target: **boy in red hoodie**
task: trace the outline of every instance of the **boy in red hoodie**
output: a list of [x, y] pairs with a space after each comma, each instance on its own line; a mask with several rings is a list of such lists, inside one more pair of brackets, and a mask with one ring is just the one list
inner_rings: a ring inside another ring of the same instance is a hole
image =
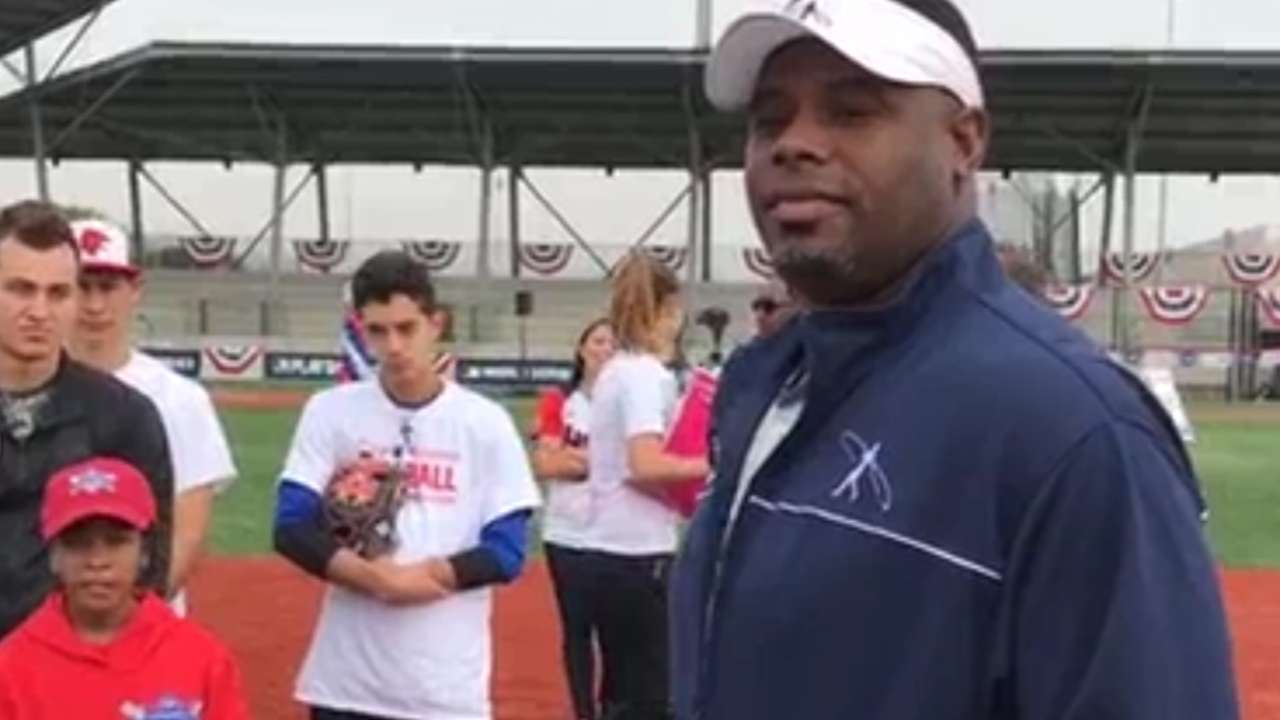
[[40, 528], [44, 541], [51, 544], [51, 563], [59, 585], [41, 607], [0, 645], [0, 719], [11, 720], [245, 720], [249, 715], [242, 696], [238, 670], [226, 649], [204, 629], [176, 617], [160, 597], [140, 589], [138, 581], [149, 560], [147, 532], [156, 520], [156, 502], [143, 475], [131, 465], [115, 459], [95, 458], [58, 471], [46, 485]]

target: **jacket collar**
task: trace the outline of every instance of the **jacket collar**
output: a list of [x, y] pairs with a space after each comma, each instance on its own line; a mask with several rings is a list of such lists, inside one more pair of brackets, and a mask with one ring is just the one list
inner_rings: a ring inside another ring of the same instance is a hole
[[125, 670], [139, 669], [145, 666], [157, 646], [177, 620], [166, 604], [151, 592], [144, 595], [133, 615], [112, 642], [105, 645], [88, 644], [76, 634], [65, 608], [66, 598], [61, 592], [53, 592], [22, 627], [32, 640], [44, 645], [66, 658], [110, 668]]
[[916, 264], [893, 299], [877, 307], [853, 310], [823, 310], [801, 313], [775, 334], [749, 349], [741, 374], [753, 380], [743, 387], [742, 405], [735, 405], [733, 415], [743, 421], [721, 439], [722, 446], [732, 450], [721, 461], [735, 484], [752, 434], [784, 383], [800, 369], [809, 376], [805, 408], [798, 425], [766, 465], [784, 461], [795, 439], [805, 437], [832, 414], [872, 371], [883, 350], [912, 337], [927, 316], [936, 309], [939, 296], [958, 285], [980, 291], [1005, 281], [992, 249], [989, 233], [981, 221], [975, 218], [961, 226]]

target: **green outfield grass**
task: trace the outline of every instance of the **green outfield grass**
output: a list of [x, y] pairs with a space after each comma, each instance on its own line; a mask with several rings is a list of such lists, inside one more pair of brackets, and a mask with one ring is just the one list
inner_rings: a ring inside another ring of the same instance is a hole
[[[1280, 567], [1280, 405], [1230, 408], [1218, 405], [1195, 405], [1191, 409], [1199, 438], [1194, 450], [1197, 467], [1208, 490], [1211, 506], [1210, 532], [1216, 554], [1228, 567]], [[248, 554], [270, 552], [270, 523], [274, 485], [297, 415], [295, 411], [222, 410], [222, 415], [243, 477], [221, 498], [216, 512], [212, 544], [215, 552], [226, 554]], [[507, 403], [521, 429], [528, 428], [532, 402], [518, 399]]]

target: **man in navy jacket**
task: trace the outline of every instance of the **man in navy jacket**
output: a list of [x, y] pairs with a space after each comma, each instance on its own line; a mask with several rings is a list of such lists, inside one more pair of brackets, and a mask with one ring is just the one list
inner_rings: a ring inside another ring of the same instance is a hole
[[712, 489], [693, 520], [673, 576], [674, 697], [678, 718], [715, 720], [930, 719], [1196, 720], [1238, 717], [1223, 606], [1199, 517], [1202, 505], [1192, 467], [1175, 432], [1144, 386], [1074, 329], [1011, 284], [1001, 270], [988, 232], [976, 216], [974, 175], [983, 162], [989, 131], [974, 42], [962, 15], [945, 0], [793, 0], [731, 23], [708, 66], [708, 95], [722, 109], [747, 109], [746, 185], [756, 223], [778, 271], [808, 310], [775, 335], [740, 350], [725, 368], [714, 416]]

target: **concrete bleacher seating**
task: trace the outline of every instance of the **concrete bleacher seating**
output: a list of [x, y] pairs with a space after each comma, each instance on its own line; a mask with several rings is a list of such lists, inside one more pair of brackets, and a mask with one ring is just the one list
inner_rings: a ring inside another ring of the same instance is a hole
[[[336, 346], [340, 321], [342, 277], [311, 275], [281, 275], [272, 297], [268, 275], [248, 273], [155, 270], [149, 273], [139, 332], [147, 341], [180, 344], [215, 338], [222, 342], [263, 342], [274, 348], [313, 352], [332, 352]], [[520, 351], [521, 321], [515, 314], [515, 293], [522, 288], [533, 292], [533, 314], [524, 321], [525, 351], [529, 357], [564, 357], [586, 323], [606, 312], [609, 288], [605, 281], [441, 278], [436, 281], [439, 300], [453, 308], [454, 348], [472, 357], [510, 357]], [[726, 348], [751, 335], [749, 302], [757, 286], [745, 284], [695, 284], [686, 290], [686, 304], [691, 316], [699, 309], [717, 304], [730, 312], [732, 322], [725, 335]], [[694, 353], [705, 352], [710, 343], [706, 329], [690, 327], [689, 344]]]

